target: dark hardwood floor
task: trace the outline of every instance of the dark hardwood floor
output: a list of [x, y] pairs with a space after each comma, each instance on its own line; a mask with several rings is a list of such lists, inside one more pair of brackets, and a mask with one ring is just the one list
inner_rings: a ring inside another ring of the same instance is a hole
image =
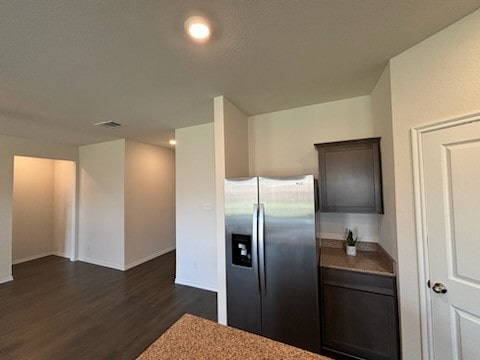
[[171, 252], [125, 272], [113, 270], [80, 262], [73, 262], [59, 257], [51, 256], [13, 266], [14, 281], [0, 285], [0, 359], [134, 359], [141, 353], [185, 312], [216, 321], [216, 293], [174, 284], [175, 253]]

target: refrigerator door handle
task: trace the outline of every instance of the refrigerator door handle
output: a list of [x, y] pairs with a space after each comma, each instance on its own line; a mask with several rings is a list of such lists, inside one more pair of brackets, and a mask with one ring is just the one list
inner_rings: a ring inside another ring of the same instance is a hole
[[256, 283], [258, 291], [261, 295], [261, 290], [259, 276], [258, 253], [258, 216], [259, 208], [258, 204], [254, 204], [252, 222], [252, 249], [251, 253], [252, 259], [253, 270], [255, 274]]
[[264, 237], [265, 233], [264, 224], [264, 204], [259, 204], [258, 228], [258, 244], [259, 252], [258, 250], [259, 262], [259, 270], [260, 280], [261, 294], [266, 297], [266, 285], [265, 262], [265, 248]]

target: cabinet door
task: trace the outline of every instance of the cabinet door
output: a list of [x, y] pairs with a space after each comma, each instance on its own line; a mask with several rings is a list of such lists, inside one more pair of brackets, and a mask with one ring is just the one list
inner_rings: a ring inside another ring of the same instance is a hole
[[379, 145], [380, 138], [365, 139], [321, 144], [315, 144], [319, 156], [320, 190], [321, 211], [328, 212], [373, 213], [383, 213], [383, 207], [380, 152]]
[[[322, 272], [322, 304], [323, 308], [322, 345], [324, 349], [351, 355], [359, 358], [375, 360], [399, 359], [398, 320], [395, 292], [393, 288], [381, 290], [382, 282], [387, 279], [373, 275], [362, 274], [356, 280], [355, 273], [328, 269], [328, 272]], [[366, 277], [372, 277], [365, 283], [352, 284], [358, 280]], [[334, 274], [335, 282], [324, 278]], [[348, 277], [347, 282], [343, 283], [339, 280], [343, 277]], [[395, 287], [395, 282], [392, 278], [391, 285]], [[379, 288], [379, 292], [373, 292], [375, 288]], [[394, 295], [386, 295], [392, 290]]]

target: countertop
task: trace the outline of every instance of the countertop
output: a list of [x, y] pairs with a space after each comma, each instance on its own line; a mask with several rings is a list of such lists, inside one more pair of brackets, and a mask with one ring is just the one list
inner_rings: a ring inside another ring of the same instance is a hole
[[289, 360], [331, 360], [331, 359], [253, 334], [230, 327], [225, 326], [189, 314], [185, 314], [144, 352], [136, 360], [180, 360], [184, 359], [205, 360], [219, 359], [258, 360], [272, 360], [276, 359]]
[[338, 243], [331, 246], [331, 244], [322, 240], [322, 245], [320, 249], [320, 267], [368, 273], [385, 276], [395, 276], [395, 266], [394, 262], [382, 248], [376, 243], [372, 251], [362, 251], [357, 249], [357, 256], [347, 256], [343, 247], [338, 247]]

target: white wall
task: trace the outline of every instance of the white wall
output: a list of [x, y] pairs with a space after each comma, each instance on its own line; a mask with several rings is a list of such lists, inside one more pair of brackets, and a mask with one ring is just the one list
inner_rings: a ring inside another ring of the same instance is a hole
[[123, 270], [125, 257], [124, 250], [124, 219], [125, 157], [125, 140], [121, 139], [92, 145], [81, 146], [79, 150], [80, 183], [79, 204], [79, 260], [109, 267]]
[[217, 296], [218, 322], [225, 325], [227, 321], [226, 300], [225, 237], [224, 208], [224, 179], [227, 177], [241, 177], [249, 175], [248, 146], [248, 119], [236, 106], [223, 96], [214, 97], [215, 169], [216, 197], [217, 209], [216, 213], [217, 219], [216, 239], [217, 243]]
[[126, 269], [175, 249], [175, 154], [174, 150], [127, 140], [125, 154], [125, 265]]
[[15, 137], [0, 135], [0, 142], [2, 146], [2, 151], [0, 151], [0, 162], [2, 165], [2, 170], [0, 173], [0, 283], [6, 281], [12, 280], [11, 273], [12, 251], [12, 243], [13, 191], [13, 161], [14, 155], [44, 157], [44, 158], [61, 159], [78, 161], [78, 147], [33, 140]]
[[381, 137], [382, 176], [383, 178], [383, 192], [384, 214], [378, 214], [378, 230], [379, 242], [392, 258], [397, 259], [396, 215], [395, 200], [395, 187], [394, 168], [393, 145], [392, 115], [391, 98], [390, 67], [387, 66], [371, 94], [371, 99], [374, 136]]
[[75, 235], [76, 209], [76, 165], [73, 161], [59, 160], [54, 160], [54, 192], [53, 239], [52, 250], [55, 255], [67, 257], [75, 261], [76, 254], [74, 253]]
[[419, 359], [421, 352], [421, 343], [419, 298], [414, 208], [414, 198], [412, 174], [412, 157], [410, 139], [410, 129], [423, 124], [427, 124], [480, 112], [480, 68], [478, 59], [480, 59], [480, 10], [477, 11], [392, 59], [390, 64], [391, 76], [395, 171], [395, 185], [398, 258], [400, 293], [402, 349], [404, 359]]
[[213, 123], [179, 129], [175, 130], [176, 146], [175, 155], [176, 189], [176, 283], [183, 284], [213, 290], [217, 290], [217, 261], [216, 238], [215, 162], [214, 131]]
[[[318, 143], [373, 137], [370, 95], [355, 98], [302, 107], [250, 117], [248, 119], [249, 167], [251, 176], [284, 176], [304, 174], [314, 174], [318, 179], [318, 156], [313, 144]], [[377, 216], [370, 214], [352, 214], [320, 213], [318, 222], [320, 230], [319, 236], [332, 239], [343, 239], [345, 227], [356, 228], [361, 241], [378, 241], [378, 231]]]
[[224, 182], [224, 178], [243, 177], [250, 175], [249, 174], [248, 119], [245, 114], [226, 98], [222, 96], [214, 98], [215, 149], [216, 172], [215, 176], [216, 184], [217, 218], [217, 255], [218, 259], [217, 268], [217, 277], [218, 289], [217, 293], [218, 319], [220, 323], [226, 324], [227, 320], [226, 307], [226, 261], [225, 257], [226, 251], [225, 243]]
[[53, 227], [54, 213], [54, 160], [17, 156], [16, 155], [14, 163], [13, 209], [12, 252], [12, 259], [13, 263], [17, 263], [48, 255], [52, 252]]

